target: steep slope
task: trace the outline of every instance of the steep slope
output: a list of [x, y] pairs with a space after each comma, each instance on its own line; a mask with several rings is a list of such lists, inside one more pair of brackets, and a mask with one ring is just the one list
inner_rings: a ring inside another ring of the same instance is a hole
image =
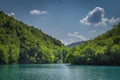
[[59, 62], [63, 56], [63, 55], [62, 51], [66, 49], [64, 45], [58, 40], [44, 33], [40, 30], [36, 28], [32, 27], [34, 26], [29, 26], [20, 21], [18, 21], [12, 17], [11, 17], [7, 15], [1, 11], [0, 12], [0, 64], [7, 63], [48, 63]]
[[98, 36], [93, 40], [86, 41], [86, 42], [78, 47], [73, 47], [67, 57], [67, 61], [72, 63], [73, 64], [82, 64], [97, 65], [120, 65], [120, 23], [117, 25], [116, 25], [110, 30], [105, 33], [100, 35], [101, 36]]

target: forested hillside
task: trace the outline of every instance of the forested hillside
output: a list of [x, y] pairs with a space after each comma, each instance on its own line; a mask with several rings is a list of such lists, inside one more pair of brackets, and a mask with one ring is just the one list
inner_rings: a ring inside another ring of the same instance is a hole
[[82, 41], [78, 42], [75, 42], [68, 45], [66, 46], [69, 48], [71, 48], [75, 46], [78, 46], [84, 43], [86, 41]]
[[79, 46], [73, 47], [69, 49], [66, 47], [58, 40], [57, 39], [50, 36], [41, 31], [41, 30], [23, 23], [23, 22], [16, 20], [14, 17], [6, 15], [4, 12], [0, 11], [0, 64], [17, 63], [57, 63], [68, 62], [72, 64], [77, 64], [96, 65], [120, 65], [120, 24], [115, 25], [112, 29], [98, 36], [94, 39], [92, 40], [86, 41]]
[[5, 14], [4, 12], [0, 11], [0, 64], [15, 63], [57, 63], [64, 62], [64, 57], [65, 57], [68, 50], [67, 49], [60, 41], [44, 33], [39, 29], [32, 27], [34, 26], [29, 26], [20, 21], [18, 21], [12, 17]]
[[95, 65], [120, 65], [120, 23], [117, 25], [116, 25], [110, 30], [105, 33], [98, 36], [93, 40], [86, 41], [83, 45], [82, 43], [79, 47], [73, 47], [70, 51], [70, 52], [67, 56], [67, 61], [72, 63], [73, 64], [80, 64]]

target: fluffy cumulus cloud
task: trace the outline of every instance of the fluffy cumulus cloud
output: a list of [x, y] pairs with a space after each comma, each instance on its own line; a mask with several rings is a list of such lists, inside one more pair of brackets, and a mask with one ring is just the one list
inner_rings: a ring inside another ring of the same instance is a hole
[[81, 23], [87, 25], [96, 25], [94, 26], [101, 25], [106, 25], [107, 23], [112, 24], [116, 23], [120, 21], [120, 18], [114, 18], [114, 17], [110, 19], [106, 18], [105, 15], [105, 10], [104, 9], [100, 7], [97, 7], [95, 8], [91, 11], [88, 13], [86, 17], [80, 20]]
[[72, 33], [68, 33], [68, 36], [74, 38], [76, 38], [82, 41], [86, 40], [86, 38], [78, 33], [79, 32], [76, 32]]
[[35, 15], [39, 15], [48, 14], [48, 12], [47, 11], [43, 11], [35, 9], [34, 9], [30, 11], [30, 14]]
[[108, 20], [111, 24], [113, 23], [117, 23], [120, 22], [120, 18], [116, 18], [112, 17], [112, 18]]
[[78, 33], [79, 32], [75, 32], [73, 33], [69, 33], [67, 34], [68, 38], [60, 41], [66, 45], [76, 42], [88, 40], [83, 36]]
[[15, 17], [15, 13], [13, 12], [12, 12], [9, 14], [7, 15], [10, 16]]
[[[62, 43], [66, 45], [68, 45], [74, 42], [74, 40], [72, 39], [65, 39], [60, 41], [62, 42]], [[76, 40], [76, 42], [77, 42], [77, 41]]]

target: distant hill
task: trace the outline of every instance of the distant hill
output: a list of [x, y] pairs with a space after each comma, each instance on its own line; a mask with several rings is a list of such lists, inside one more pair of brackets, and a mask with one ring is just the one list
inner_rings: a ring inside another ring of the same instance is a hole
[[96, 37], [95, 39], [84, 42], [84, 43], [77, 47], [73, 47], [70, 51], [70, 52], [67, 57], [67, 61], [73, 64], [77, 64], [90, 65], [120, 65], [120, 23], [116, 25], [112, 28], [112, 29]]
[[81, 46], [79, 45], [85, 42], [86, 41], [81, 41], [79, 42], [75, 42], [68, 45], [66, 46], [69, 48], [71, 48], [75, 46]]
[[66, 48], [60, 41], [55, 38], [51, 37], [50, 35], [46, 34], [39, 29], [32, 26], [27, 25], [22, 22], [17, 20], [11, 16], [6, 15], [4, 12], [0, 11], [0, 64], [15, 63], [56, 63], [60, 61], [61, 61], [61, 57], [63, 57], [62, 52], [62, 50], [65, 50]]

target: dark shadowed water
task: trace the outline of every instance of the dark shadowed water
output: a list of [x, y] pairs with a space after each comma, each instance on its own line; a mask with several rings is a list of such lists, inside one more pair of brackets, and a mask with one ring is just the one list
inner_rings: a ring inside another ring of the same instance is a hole
[[16, 64], [14, 65], [0, 65], [0, 80], [120, 80], [120, 67], [114, 66], [86, 66], [74, 65], [58, 64]]

